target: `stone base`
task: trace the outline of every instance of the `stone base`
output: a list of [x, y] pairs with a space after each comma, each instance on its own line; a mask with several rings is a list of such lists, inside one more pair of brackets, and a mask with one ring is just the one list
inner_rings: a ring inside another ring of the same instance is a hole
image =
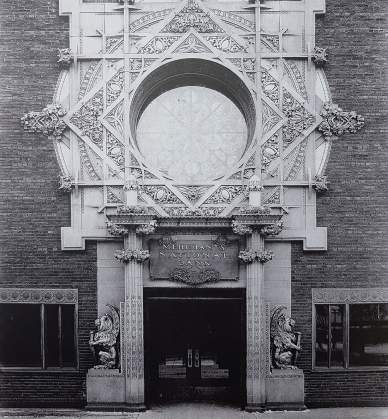
[[125, 404], [125, 379], [124, 375], [120, 373], [118, 369], [90, 369], [87, 374], [86, 384], [87, 394], [87, 406], [96, 406], [105, 404], [109, 405], [120, 404]]
[[306, 409], [304, 402], [304, 376], [303, 371], [299, 369], [293, 370], [273, 370], [269, 377], [266, 378], [266, 409], [275, 410], [302, 410]]
[[244, 410], [248, 412], [263, 412], [267, 409], [261, 405], [255, 405], [251, 404], [253, 405], [246, 405], [245, 409]]
[[121, 404], [111, 403], [113, 404], [105, 403], [89, 403], [86, 405], [86, 409], [90, 411], [116, 412], [141, 412], [146, 411], [146, 406], [144, 405], [133, 405]]

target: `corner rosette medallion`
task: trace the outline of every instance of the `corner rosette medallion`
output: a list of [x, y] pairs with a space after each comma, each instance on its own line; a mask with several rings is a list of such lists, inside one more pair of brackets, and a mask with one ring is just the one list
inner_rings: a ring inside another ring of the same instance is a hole
[[22, 126], [27, 132], [36, 133], [41, 133], [45, 135], [50, 139], [54, 139], [60, 141], [63, 133], [67, 127], [62, 118], [66, 113], [63, 107], [59, 104], [50, 104], [40, 112], [30, 112], [24, 115], [21, 119]]
[[63, 192], [67, 193], [71, 192], [72, 188], [73, 181], [71, 177], [72, 176], [59, 176], [59, 184], [58, 189]]
[[361, 129], [365, 125], [364, 118], [353, 111], [349, 112], [343, 111], [338, 105], [331, 103], [325, 103], [320, 114], [322, 116], [323, 120], [318, 127], [318, 129], [323, 135], [326, 140], [333, 139], [347, 133], [355, 133]]
[[238, 255], [239, 260], [245, 263], [249, 264], [254, 262], [257, 261], [263, 264], [273, 259], [274, 253], [268, 250], [257, 251], [248, 249], [246, 250], [240, 251], [239, 256]]
[[328, 189], [328, 185], [327, 176], [316, 176], [315, 178], [315, 182], [313, 186], [317, 193], [323, 193], [327, 191]]
[[328, 60], [327, 48], [323, 48], [315, 46], [313, 51], [312, 54], [312, 60], [316, 66], [320, 67], [324, 65]]
[[128, 249], [123, 249], [115, 252], [114, 257], [121, 262], [125, 263], [129, 263], [131, 261], [135, 261], [139, 263], [142, 263], [149, 259], [150, 255], [149, 251], [147, 250], [135, 249], [134, 250]]
[[62, 49], [58, 49], [58, 58], [57, 63], [60, 64], [61, 67], [66, 68], [70, 67], [71, 64], [74, 60], [74, 55], [71, 50], [70, 48], [64, 48]]

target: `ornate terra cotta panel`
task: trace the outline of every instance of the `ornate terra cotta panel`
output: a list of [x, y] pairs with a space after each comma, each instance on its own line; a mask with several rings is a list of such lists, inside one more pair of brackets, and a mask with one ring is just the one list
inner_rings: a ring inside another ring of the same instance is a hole
[[196, 285], [208, 282], [216, 282], [228, 280], [237, 281], [239, 276], [237, 260], [238, 250], [238, 240], [232, 241], [220, 236], [216, 239], [207, 239], [202, 236], [189, 236], [166, 236], [160, 239], [150, 240], [150, 273], [151, 279], [168, 279], [193, 285]]
[[106, 227], [107, 215], [117, 207], [128, 203], [123, 186], [134, 175], [140, 186], [137, 191], [138, 204], [149, 207], [156, 218], [163, 219], [188, 214], [199, 214], [225, 218], [230, 217], [248, 204], [246, 186], [254, 174], [262, 185], [261, 204], [269, 206], [274, 213], [283, 214], [284, 228], [276, 240], [303, 240], [305, 250], [324, 250], [326, 246], [326, 227], [316, 227], [315, 203], [316, 193], [325, 191], [322, 182], [332, 140], [345, 133], [355, 132], [363, 126], [363, 118], [353, 112], [345, 112], [333, 104], [323, 70], [328, 55], [325, 46], [315, 45], [315, 15], [325, 13], [325, 0], [237, 2], [189, 0], [165, 2], [147, 0], [138, 3], [125, 0], [115, 3], [84, 3], [78, 0], [59, 0], [61, 15], [68, 15], [71, 21], [69, 42], [59, 53], [58, 64], [62, 69], [51, 105], [40, 112], [30, 112], [22, 118], [26, 130], [45, 134], [54, 141], [62, 177], [66, 181], [60, 190], [71, 193], [72, 222], [62, 229], [62, 249], [84, 249], [86, 239], [103, 239], [111, 237]]

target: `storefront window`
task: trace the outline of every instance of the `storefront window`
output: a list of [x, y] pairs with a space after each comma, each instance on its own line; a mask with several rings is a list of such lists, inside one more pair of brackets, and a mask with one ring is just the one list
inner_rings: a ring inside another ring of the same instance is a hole
[[45, 304], [0, 304], [0, 367], [32, 367], [45, 369], [49, 368], [76, 367], [75, 320], [75, 305]]
[[325, 367], [329, 368], [342, 367], [388, 366], [388, 304], [374, 303], [376, 304], [315, 304], [315, 367]]

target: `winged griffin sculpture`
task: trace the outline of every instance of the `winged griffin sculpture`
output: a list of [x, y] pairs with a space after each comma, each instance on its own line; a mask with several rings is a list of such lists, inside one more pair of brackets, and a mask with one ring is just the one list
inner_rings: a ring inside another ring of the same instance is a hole
[[301, 349], [300, 345], [301, 333], [292, 331], [296, 322], [291, 318], [286, 316], [284, 311], [287, 307], [281, 306], [275, 309], [271, 318], [271, 329], [270, 333], [271, 339], [271, 366], [275, 369], [296, 369], [295, 363], [298, 353]]
[[120, 321], [119, 313], [117, 308], [111, 305], [106, 305], [110, 310], [100, 317], [95, 321], [96, 331], [91, 331], [90, 334], [89, 344], [95, 359], [95, 368], [104, 369], [113, 369], [119, 367], [118, 346], [119, 341]]

